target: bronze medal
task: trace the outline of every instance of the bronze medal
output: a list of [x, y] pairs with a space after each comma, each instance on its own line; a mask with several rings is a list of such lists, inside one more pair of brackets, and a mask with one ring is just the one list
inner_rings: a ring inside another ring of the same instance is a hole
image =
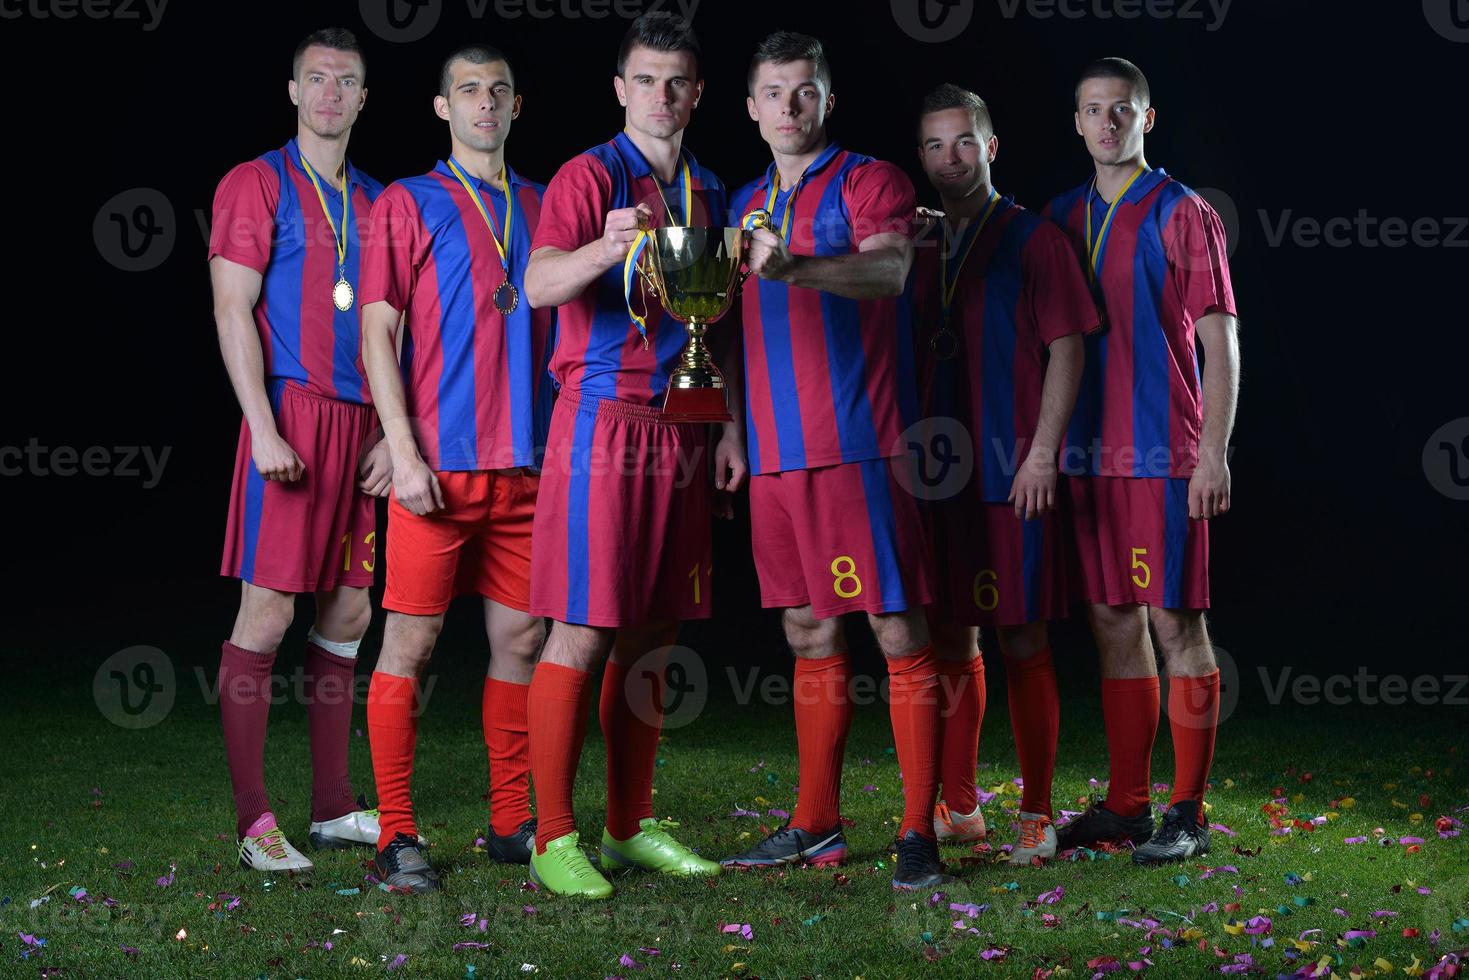
[[493, 302], [497, 310], [504, 316], [510, 315], [518, 306], [518, 289], [507, 279], [498, 286], [493, 295]]

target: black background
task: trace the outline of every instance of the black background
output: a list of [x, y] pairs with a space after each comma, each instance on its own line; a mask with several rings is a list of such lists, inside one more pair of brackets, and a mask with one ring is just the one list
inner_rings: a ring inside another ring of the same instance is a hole
[[[1438, 427], [1465, 415], [1463, 281], [1469, 270], [1469, 231], [1455, 247], [1271, 247], [1265, 221], [1356, 216], [1448, 219], [1469, 214], [1459, 133], [1469, 45], [1441, 37], [1417, 2], [1374, 6], [1370, 18], [1333, 3], [1235, 1], [1221, 26], [1202, 4], [1199, 18], [1099, 18], [1088, 0], [1083, 18], [1007, 16], [998, 0], [960, 2], [948, 16], [971, 18], [955, 39], [927, 44], [904, 33], [887, 1], [849, 4], [703, 0], [694, 18], [705, 48], [705, 95], [685, 139], [733, 188], [763, 170], [770, 158], [743, 106], [745, 67], [756, 40], [777, 27], [808, 31], [825, 39], [836, 79], [832, 134], [847, 147], [896, 161], [912, 174], [922, 202], [936, 204], [917, 164], [912, 133], [918, 100], [931, 85], [951, 79], [988, 99], [1000, 139], [996, 185], [1033, 208], [1088, 177], [1090, 162], [1072, 124], [1074, 73], [1096, 55], [1129, 56], [1149, 74], [1159, 120], [1146, 145], [1149, 162], [1234, 208], [1232, 274], [1242, 321], [1243, 384], [1233, 454], [1234, 510], [1212, 528], [1215, 638], [1244, 666], [1310, 662], [1456, 674], [1463, 664], [1467, 504], [1438, 493], [1424, 473], [1423, 447]], [[360, 5], [171, 2], [152, 31], [141, 20], [41, 17], [6, 0], [0, 73], [7, 96], [8, 319], [2, 445], [171, 447], [162, 482], [151, 490], [132, 477], [4, 476], [7, 647], [95, 655], [145, 642], [185, 656], [183, 634], [227, 636], [239, 586], [217, 576], [239, 416], [215, 343], [202, 229], [217, 181], [232, 165], [283, 144], [296, 130], [285, 88], [295, 41], [321, 25], [350, 26], [366, 45], [368, 102], [350, 141], [354, 164], [384, 181], [425, 171], [448, 150], [447, 132], [430, 107], [442, 55], [464, 41], [485, 40], [510, 53], [525, 106], [509, 140], [509, 160], [523, 174], [544, 181], [571, 155], [608, 138], [622, 125], [610, 82], [625, 20], [569, 0], [539, 5], [554, 17], [471, 17], [465, 0], [443, 0], [437, 25], [422, 40], [395, 44], [369, 30]], [[758, 611], [744, 502], [739, 520], [717, 531], [716, 623], [687, 630], [686, 642], [710, 656], [778, 662], [785, 654], [773, 618]], [[105, 202], [133, 188], [157, 188], [173, 207], [174, 246], [152, 271], [124, 273], [105, 260], [92, 227]], [[1062, 645], [1084, 652], [1087, 640], [1072, 627]]]

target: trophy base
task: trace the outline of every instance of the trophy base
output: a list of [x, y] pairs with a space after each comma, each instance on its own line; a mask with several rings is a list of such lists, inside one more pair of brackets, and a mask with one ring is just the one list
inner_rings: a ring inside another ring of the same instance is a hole
[[724, 387], [681, 388], [670, 386], [667, 391], [663, 408], [663, 419], [672, 422], [728, 422], [733, 420], [727, 406]]

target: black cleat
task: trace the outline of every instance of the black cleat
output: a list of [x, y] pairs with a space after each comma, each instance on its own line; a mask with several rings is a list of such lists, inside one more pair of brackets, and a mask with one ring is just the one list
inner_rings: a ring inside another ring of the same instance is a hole
[[373, 861], [373, 869], [382, 882], [390, 887], [418, 892], [428, 892], [438, 890], [441, 886], [439, 875], [433, 868], [423, 853], [423, 846], [418, 839], [400, 832], [382, 851], [378, 852]]
[[1146, 843], [1135, 850], [1132, 856], [1133, 863], [1140, 865], [1152, 865], [1182, 861], [1198, 855], [1207, 854], [1210, 846], [1209, 828], [1199, 822], [1200, 806], [1198, 802], [1189, 800], [1176, 803], [1165, 812], [1159, 828]]
[[1106, 808], [1104, 800], [1093, 804], [1082, 814], [1066, 824], [1056, 828], [1058, 851], [1080, 847], [1095, 848], [1103, 843], [1128, 844], [1138, 848], [1153, 836], [1154, 827], [1151, 805], [1147, 806], [1143, 812], [1133, 817], [1123, 817]]
[[502, 836], [495, 833], [492, 828], [487, 830], [485, 849], [492, 860], [502, 863], [528, 865], [535, 845], [536, 817], [531, 817], [522, 823], [513, 834]]
[[832, 866], [844, 863], [847, 855], [847, 847], [840, 823], [829, 831], [822, 833], [814, 833], [785, 825], [746, 852], [720, 860], [720, 864], [726, 867], [757, 868], [791, 864], [803, 866]]
[[937, 841], [910, 829], [903, 837], [896, 840], [895, 845], [897, 859], [892, 885], [895, 890], [914, 890], [934, 887], [952, 882], [954, 877], [945, 873], [939, 857]]

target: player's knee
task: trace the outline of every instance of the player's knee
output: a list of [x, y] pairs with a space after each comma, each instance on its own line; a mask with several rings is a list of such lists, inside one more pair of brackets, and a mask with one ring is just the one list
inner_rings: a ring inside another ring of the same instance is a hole
[[888, 657], [905, 657], [931, 644], [930, 633], [927, 622], [922, 612], [908, 611], [878, 614], [868, 613], [869, 622], [883, 654]]
[[838, 651], [837, 644], [841, 627], [840, 620], [835, 618], [825, 620], [816, 618], [808, 606], [795, 609], [787, 609], [783, 616], [783, 625], [788, 644], [796, 657], [817, 658], [831, 655]]
[[500, 644], [495, 646], [494, 652], [498, 654], [501, 648], [512, 659], [525, 663], [534, 663], [545, 641], [546, 633], [543, 621], [537, 617], [528, 617], [524, 623], [518, 624], [516, 628], [507, 632]]
[[1038, 654], [1048, 646], [1048, 630], [1044, 622], [1014, 626], [1002, 626], [995, 629], [1001, 652], [1006, 659], [1018, 661], [1028, 659]]
[[941, 660], [952, 661], [967, 661], [979, 655], [978, 638], [974, 627], [964, 627], [949, 623], [929, 623], [930, 642], [935, 657]]
[[265, 652], [276, 650], [279, 646], [293, 622], [295, 610], [295, 595], [263, 589], [247, 587], [242, 603], [235, 633], [237, 638], [234, 642], [247, 649]]
[[1159, 608], [1151, 610], [1150, 619], [1159, 643], [1165, 654], [1173, 655], [1208, 645], [1202, 610], [1166, 609]]
[[1146, 612], [1140, 605], [1112, 606], [1093, 603], [1089, 608], [1089, 619], [1099, 646], [1130, 648], [1139, 646], [1146, 633], [1147, 623]]
[[444, 621], [443, 615], [421, 616], [390, 612], [385, 626], [383, 647], [381, 659], [399, 669], [390, 671], [408, 676], [408, 670], [416, 671], [426, 664], [430, 658]]

